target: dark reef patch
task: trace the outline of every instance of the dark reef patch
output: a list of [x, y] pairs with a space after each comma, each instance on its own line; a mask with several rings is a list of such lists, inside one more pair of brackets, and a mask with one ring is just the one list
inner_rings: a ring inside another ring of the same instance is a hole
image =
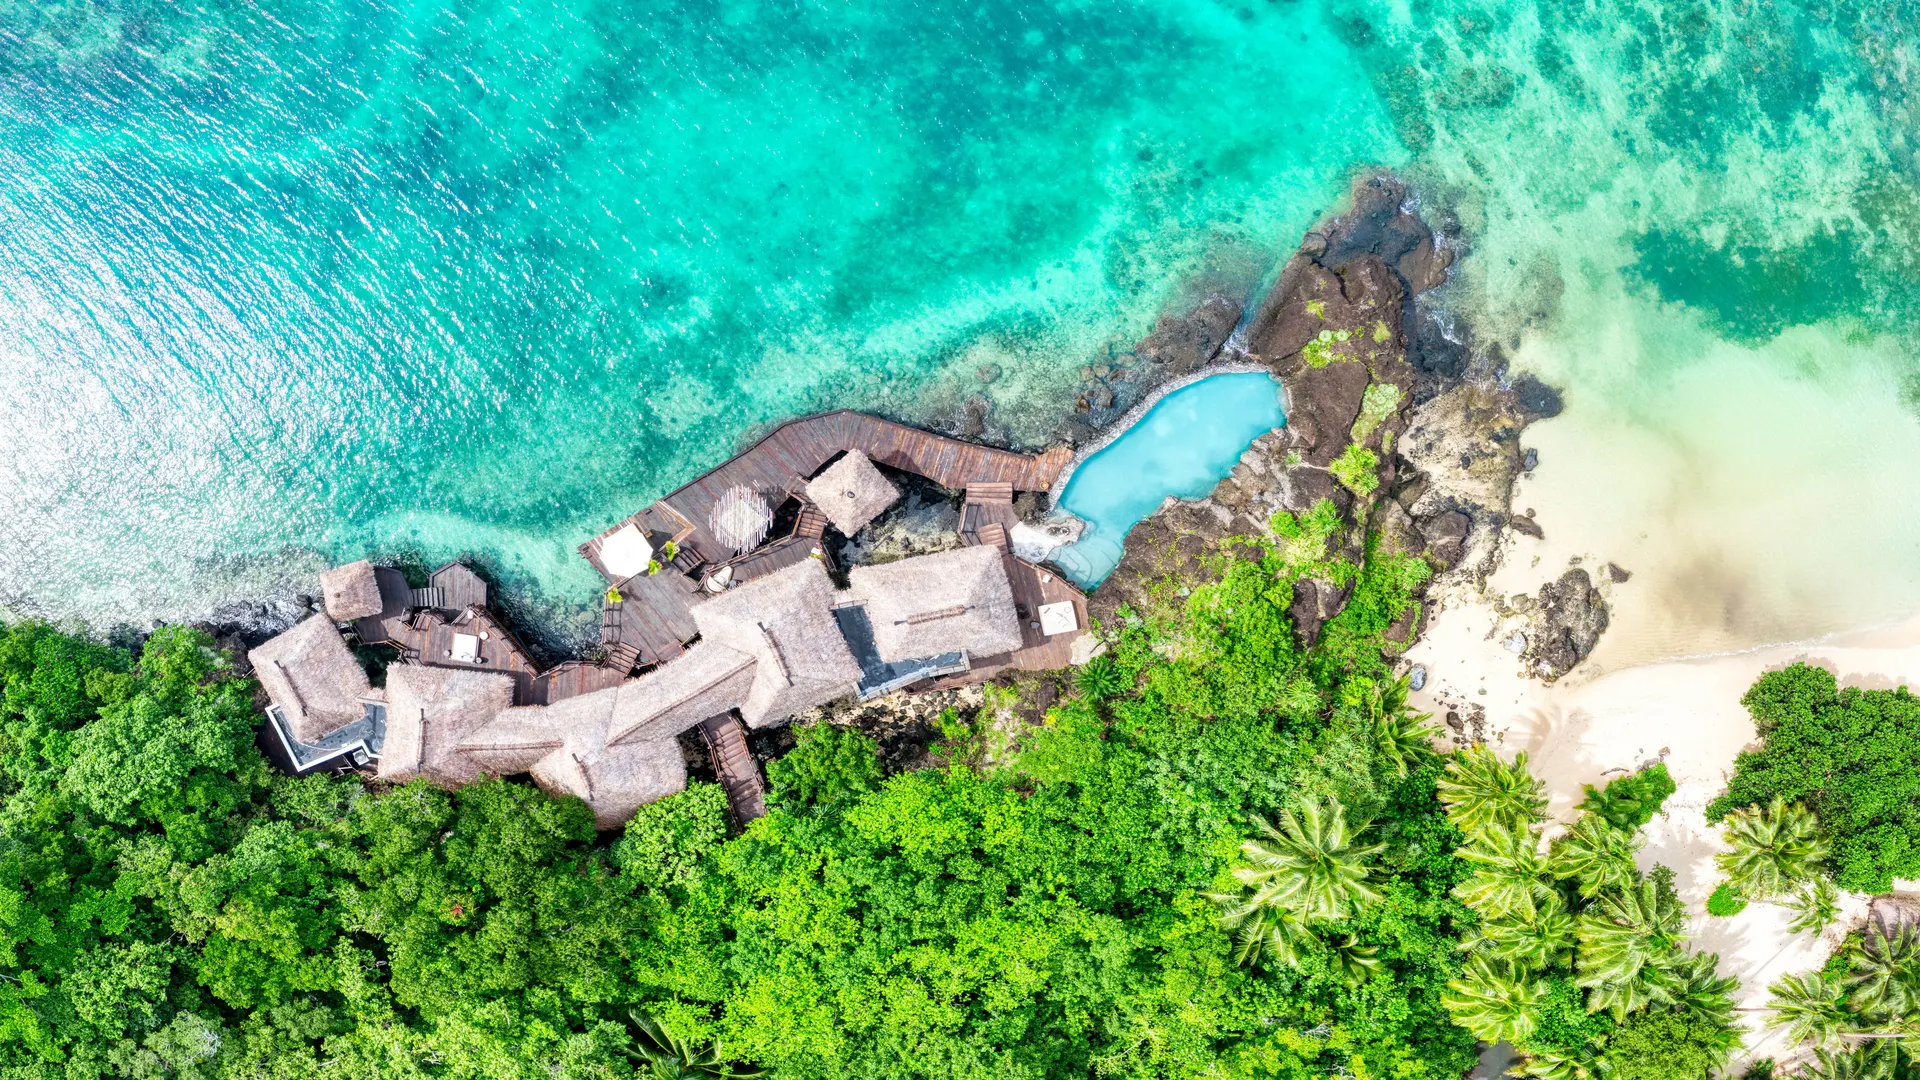
[[1627, 272], [1630, 280], [1652, 288], [1661, 300], [1681, 303], [1708, 313], [1729, 338], [1749, 344], [1763, 343], [1789, 327], [1814, 323], [1842, 313], [1871, 314], [1875, 305], [1866, 266], [1860, 257], [1861, 245], [1850, 225], [1816, 233], [1799, 246], [1781, 249], [1736, 242], [1717, 247], [1694, 230], [1658, 229], [1645, 234], [1634, 243], [1638, 260]]

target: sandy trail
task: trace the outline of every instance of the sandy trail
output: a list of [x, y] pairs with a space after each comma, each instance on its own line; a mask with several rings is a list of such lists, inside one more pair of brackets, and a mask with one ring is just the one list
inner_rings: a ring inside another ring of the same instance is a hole
[[[1788, 914], [1776, 905], [1755, 903], [1734, 918], [1709, 918], [1704, 903], [1719, 880], [1713, 859], [1725, 846], [1703, 815], [1706, 805], [1724, 789], [1738, 752], [1757, 738], [1754, 725], [1738, 699], [1760, 674], [1803, 660], [1834, 670], [1843, 687], [1883, 688], [1920, 681], [1920, 621], [1813, 643], [1766, 647], [1742, 653], [1629, 667], [1581, 682], [1578, 673], [1550, 688], [1521, 677], [1518, 659], [1499, 643], [1511, 629], [1484, 603], [1446, 600], [1409, 658], [1428, 667], [1429, 682], [1413, 703], [1442, 717], [1449, 708], [1468, 718], [1477, 704], [1485, 710], [1485, 735], [1507, 753], [1526, 751], [1531, 769], [1546, 785], [1553, 817], [1570, 821], [1585, 784], [1595, 784], [1663, 758], [1678, 788], [1646, 830], [1641, 869], [1660, 863], [1674, 868], [1696, 948], [1720, 954], [1719, 972], [1741, 980], [1735, 999], [1743, 1009], [1765, 1006], [1768, 985], [1782, 974], [1818, 968], [1845, 932], [1865, 916], [1866, 898], [1843, 896], [1842, 920], [1821, 939], [1787, 932]], [[1792, 1051], [1777, 1034], [1760, 1029], [1765, 1013], [1747, 1013], [1747, 1058], [1787, 1059]]]

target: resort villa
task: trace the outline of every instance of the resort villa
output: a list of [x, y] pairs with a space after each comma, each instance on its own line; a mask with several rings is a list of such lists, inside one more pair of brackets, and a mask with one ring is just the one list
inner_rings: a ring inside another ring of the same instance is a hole
[[[541, 669], [488, 609], [487, 584], [459, 563], [444, 566], [417, 590], [395, 569], [358, 561], [322, 575], [325, 617], [314, 616], [251, 651], [250, 659], [269, 700], [268, 721], [290, 769], [372, 768], [381, 779], [457, 786], [487, 775], [528, 774], [548, 792], [576, 795], [590, 805], [601, 828], [620, 826], [639, 806], [682, 789], [688, 776], [679, 736], [698, 727], [739, 821], [762, 813], [762, 782], [745, 735], [839, 698], [983, 681], [1008, 670], [1064, 667], [1086, 624], [1086, 600], [1056, 574], [1018, 559], [1007, 549], [1014, 491], [1045, 489], [1066, 461], [1059, 451], [1029, 456], [952, 440], [859, 414], [842, 411], [790, 422], [727, 463], [604, 532], [580, 549], [608, 582], [602, 619], [603, 659]], [[883, 564], [853, 566], [837, 584], [823, 539], [828, 527], [853, 537], [900, 498], [877, 462], [965, 493], [957, 548]], [[382, 687], [374, 687], [346, 635], [398, 651]]]

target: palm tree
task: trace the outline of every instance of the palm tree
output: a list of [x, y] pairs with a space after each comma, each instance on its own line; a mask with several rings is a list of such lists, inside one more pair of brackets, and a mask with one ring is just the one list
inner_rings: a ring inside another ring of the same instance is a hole
[[1569, 832], [1554, 842], [1551, 851], [1551, 873], [1560, 880], [1573, 879], [1577, 881], [1580, 896], [1589, 900], [1607, 890], [1632, 887], [1637, 875], [1634, 858], [1642, 843], [1638, 834], [1614, 827], [1598, 814], [1585, 813], [1578, 818]]
[[1725, 837], [1732, 849], [1717, 856], [1717, 864], [1743, 896], [1763, 901], [1786, 892], [1798, 882], [1814, 878], [1827, 854], [1827, 843], [1816, 817], [1798, 803], [1790, 804], [1776, 796], [1767, 807], [1748, 807], [1734, 812], [1726, 822]]
[[1853, 972], [1847, 980], [1851, 1004], [1866, 1018], [1877, 1023], [1898, 1022], [1913, 1018], [1920, 1009], [1920, 939], [1912, 925], [1903, 925], [1890, 932], [1884, 925], [1876, 925], [1865, 931], [1853, 961]]
[[1709, 953], [1691, 953], [1676, 949], [1677, 960], [1669, 965], [1661, 965], [1652, 979], [1656, 998], [1686, 1012], [1694, 1019], [1711, 1025], [1711, 1032], [1703, 1032], [1697, 1024], [1694, 1029], [1694, 1038], [1714, 1051], [1725, 1055], [1741, 1044], [1741, 1029], [1735, 1020], [1732, 992], [1739, 988], [1739, 979], [1719, 976], [1717, 971], [1718, 955]]
[[749, 1080], [767, 1075], [764, 1070], [745, 1068], [727, 1063], [717, 1044], [697, 1047], [668, 1033], [645, 1011], [636, 1009], [629, 1012], [629, 1033], [634, 1044], [626, 1049], [627, 1055], [645, 1068], [653, 1080]]
[[1775, 1012], [1766, 1022], [1768, 1028], [1786, 1028], [1788, 1039], [1796, 1045], [1809, 1044], [1819, 1049], [1837, 1045], [1841, 1036], [1857, 1024], [1846, 1009], [1842, 987], [1823, 978], [1818, 971], [1784, 976], [1769, 986], [1771, 996], [1767, 1006]]
[[1536, 900], [1532, 917], [1485, 918], [1467, 934], [1461, 945], [1462, 950], [1479, 953], [1522, 970], [1540, 970], [1552, 964], [1566, 962], [1573, 950], [1576, 938], [1574, 918], [1565, 910], [1565, 905], [1558, 893], [1548, 893], [1544, 899]]
[[1459, 977], [1449, 982], [1441, 1002], [1456, 1022], [1483, 1042], [1523, 1043], [1536, 1027], [1535, 1011], [1545, 997], [1545, 986], [1483, 956], [1471, 957]]
[[1431, 740], [1435, 733], [1428, 723], [1432, 714], [1412, 712], [1406, 704], [1410, 686], [1408, 675], [1392, 682], [1376, 686], [1368, 700], [1368, 709], [1373, 728], [1376, 749], [1381, 758], [1391, 764], [1395, 775], [1403, 778], [1432, 754]]
[[1457, 855], [1474, 867], [1474, 871], [1454, 888], [1453, 894], [1484, 917], [1497, 919], [1507, 917], [1532, 918], [1540, 903], [1555, 893], [1544, 879], [1546, 867], [1538, 852], [1538, 834], [1533, 828], [1511, 829], [1490, 828], [1474, 835], [1467, 845], [1457, 850]]
[[1463, 750], [1450, 763], [1437, 785], [1439, 799], [1447, 806], [1448, 819], [1469, 837], [1494, 829], [1519, 830], [1543, 820], [1546, 802], [1542, 784], [1527, 772], [1525, 752], [1520, 753], [1512, 765], [1504, 764], [1490, 747], [1483, 744]]
[[1360, 985], [1385, 967], [1379, 958], [1377, 946], [1359, 944], [1353, 934], [1344, 935], [1342, 943], [1333, 949], [1333, 960], [1335, 968], [1348, 985]]
[[1896, 1059], [1892, 1040], [1876, 1040], [1856, 1048], [1834, 1052], [1823, 1049], [1815, 1051], [1815, 1061], [1803, 1067], [1801, 1075], [1809, 1080], [1884, 1080], [1892, 1074]]
[[1789, 926], [1790, 931], [1820, 934], [1838, 917], [1837, 890], [1833, 883], [1822, 876], [1800, 886], [1800, 890], [1781, 904], [1795, 915]]
[[1233, 932], [1236, 942], [1234, 961], [1245, 966], [1290, 967], [1298, 963], [1299, 948], [1313, 937], [1291, 912], [1285, 909], [1257, 903], [1246, 893], [1232, 894], [1206, 893], [1206, 897], [1221, 905], [1223, 909], [1217, 923], [1224, 929]]
[[1676, 897], [1651, 878], [1636, 887], [1605, 894], [1576, 920], [1579, 949], [1576, 984], [1594, 990], [1589, 1000], [1589, 1010], [1611, 1009], [1617, 1019], [1651, 1001], [1667, 997], [1669, 981], [1660, 977], [1687, 960], [1678, 947], [1684, 930], [1685, 914]]
[[1345, 919], [1357, 905], [1377, 902], [1381, 895], [1365, 882], [1371, 871], [1369, 860], [1386, 845], [1357, 843], [1357, 837], [1367, 825], [1350, 826], [1339, 799], [1330, 797], [1324, 803], [1311, 799], [1283, 812], [1278, 830], [1263, 820], [1254, 821], [1267, 840], [1251, 839], [1240, 845], [1246, 864], [1234, 869], [1233, 876], [1252, 893], [1246, 903], [1285, 909], [1307, 924]]

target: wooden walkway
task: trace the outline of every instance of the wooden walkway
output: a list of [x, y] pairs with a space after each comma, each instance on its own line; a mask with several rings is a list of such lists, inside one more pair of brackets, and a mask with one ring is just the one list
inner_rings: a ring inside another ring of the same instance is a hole
[[736, 714], [731, 712], [704, 720], [699, 727], [717, 777], [727, 796], [736, 827], [744, 828], [748, 822], [765, 814], [764, 781], [746, 740], [746, 729]]
[[786, 422], [730, 460], [666, 496], [656, 504], [612, 526], [581, 547], [581, 552], [608, 581], [615, 580], [597, 558], [602, 541], [630, 521], [649, 529], [649, 515], [667, 511], [690, 529], [681, 544], [709, 563], [727, 562], [736, 553], [712, 536], [707, 521], [709, 512], [722, 493], [739, 485], [758, 491], [775, 508], [804, 489], [806, 482], [841, 452], [858, 449], [879, 464], [924, 476], [951, 490], [960, 491], [973, 484], [999, 483], [1020, 491], [1046, 490], [1072, 457], [1069, 448], [1057, 447], [1035, 456], [953, 439], [856, 412], [843, 410]]
[[[360, 620], [356, 626], [363, 641], [388, 644], [399, 650], [403, 659], [414, 663], [502, 673], [514, 677], [514, 704], [520, 705], [545, 703], [537, 699], [533, 688], [540, 669], [513, 635], [485, 608], [469, 608], [450, 616], [437, 610], [420, 610], [413, 613]], [[478, 637], [478, 660], [474, 662], [453, 660], [453, 640], [456, 633]], [[369, 634], [369, 622], [380, 626], [377, 636]]]

